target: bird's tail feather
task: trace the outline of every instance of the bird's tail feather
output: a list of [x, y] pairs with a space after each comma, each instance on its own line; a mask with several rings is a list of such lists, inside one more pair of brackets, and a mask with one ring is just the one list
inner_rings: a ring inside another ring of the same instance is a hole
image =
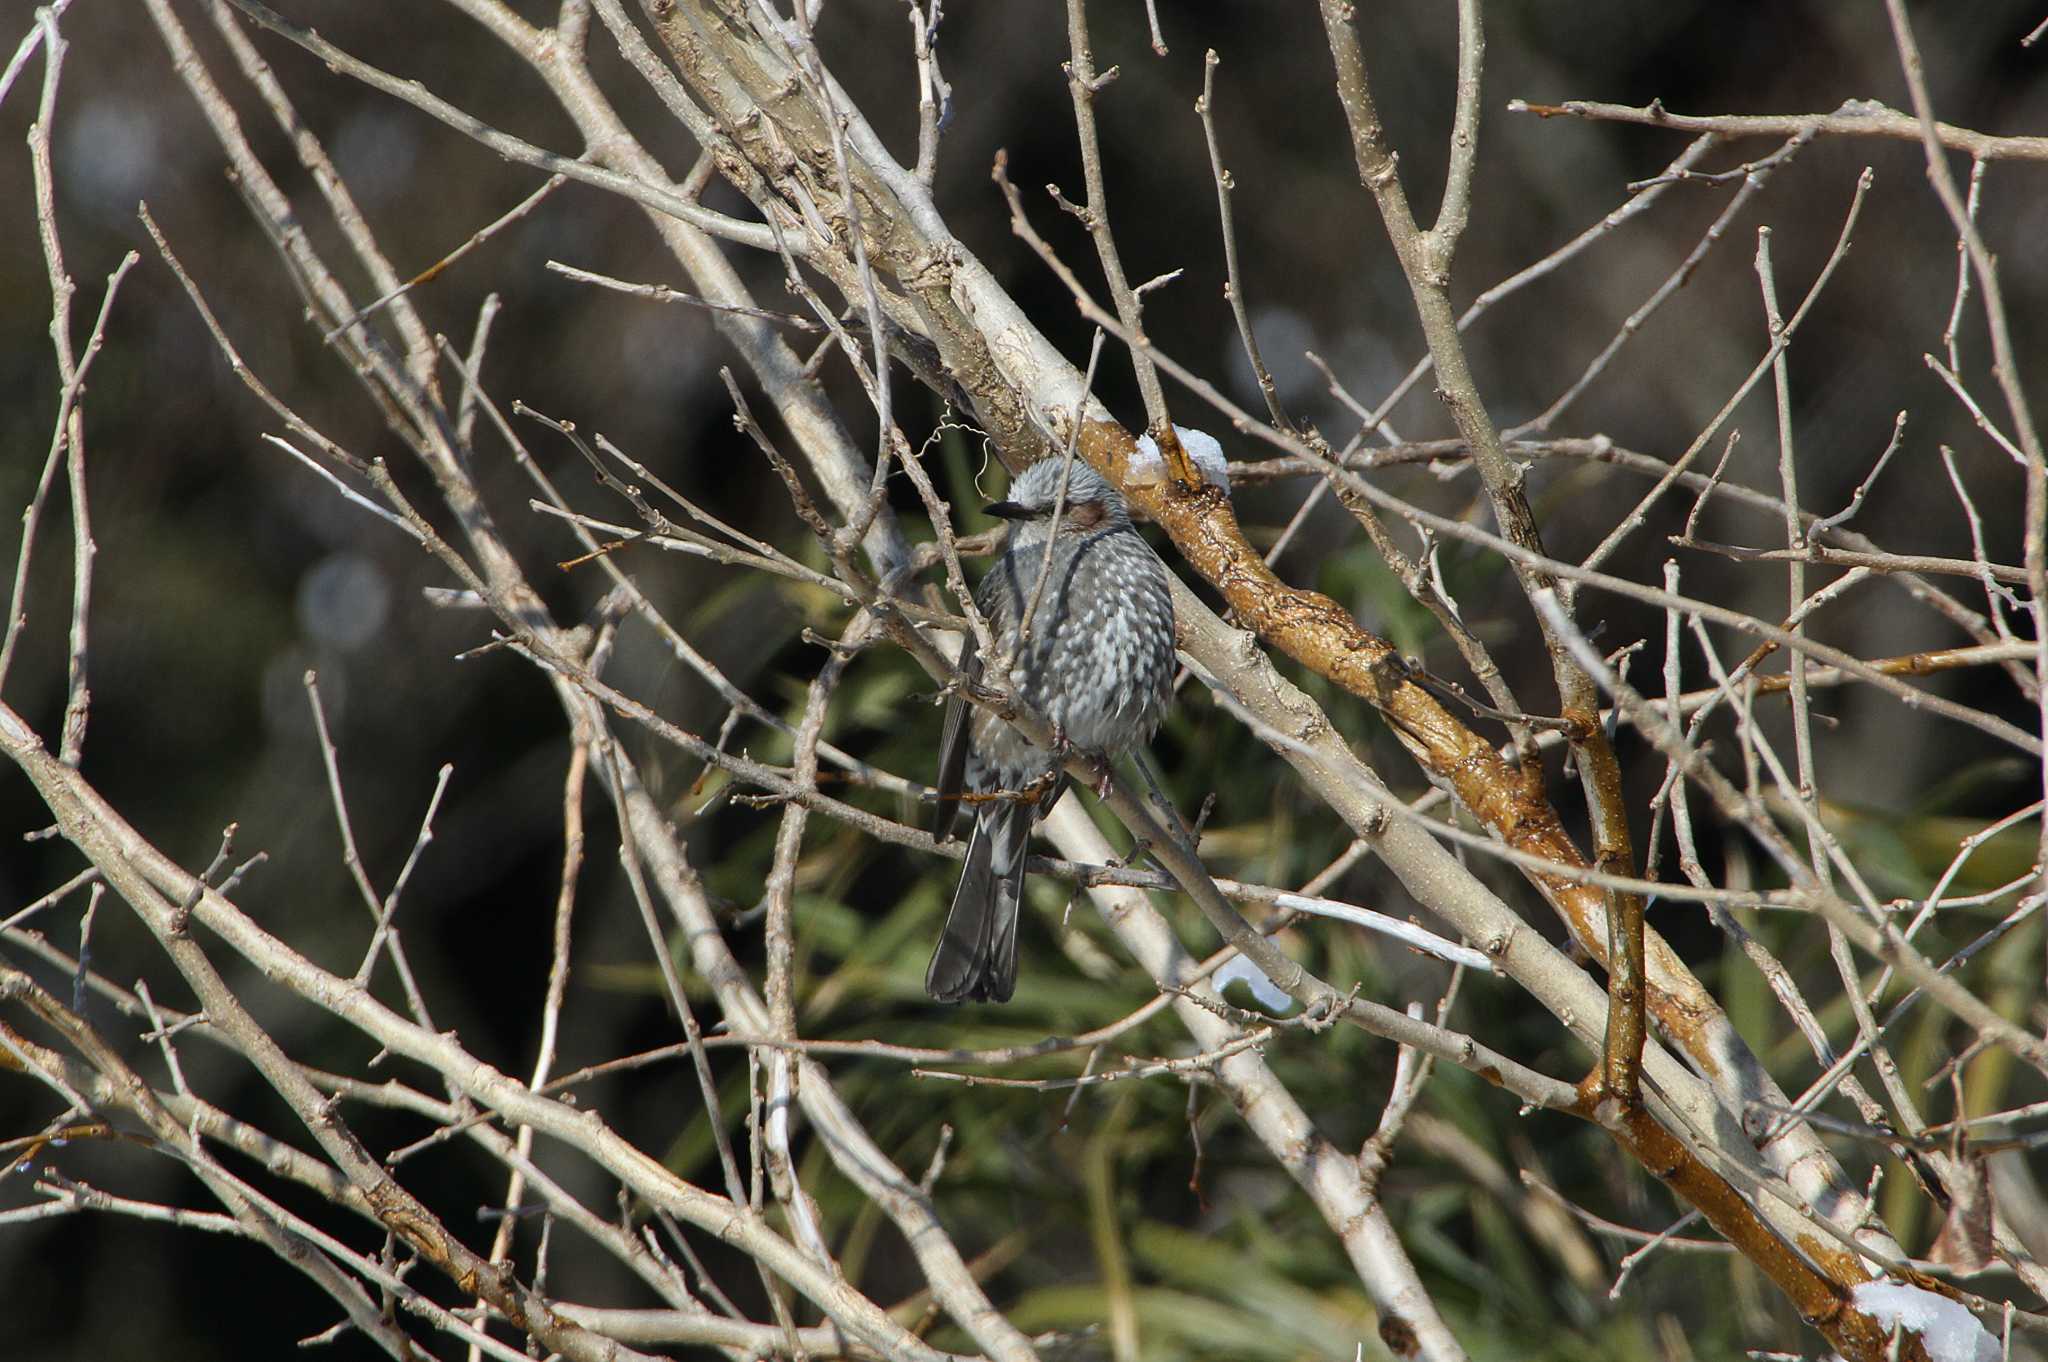
[[1017, 966], [1017, 929], [1027, 849], [1034, 809], [1030, 804], [1015, 802], [983, 809], [977, 817], [967, 851], [962, 876], [927, 972], [926, 989], [934, 999], [946, 1002], [977, 1000], [1007, 1002], [1014, 990]]

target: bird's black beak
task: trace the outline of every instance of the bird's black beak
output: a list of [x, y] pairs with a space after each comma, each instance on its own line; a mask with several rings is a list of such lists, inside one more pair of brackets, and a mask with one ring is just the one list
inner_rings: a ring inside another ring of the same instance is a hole
[[983, 507], [983, 513], [989, 516], [1013, 521], [1032, 518], [1036, 513], [1033, 509], [1012, 501], [1000, 501]]

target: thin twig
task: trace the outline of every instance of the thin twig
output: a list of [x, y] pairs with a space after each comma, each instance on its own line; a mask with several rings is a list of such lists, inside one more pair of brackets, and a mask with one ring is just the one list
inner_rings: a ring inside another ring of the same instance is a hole
[[[1068, 480], [1076, 454], [1081, 423], [1077, 409], [1070, 423], [1045, 546], [1031, 592], [1017, 628], [1018, 647], [1029, 643], [1031, 626], [1051, 578], [1055, 554], [1062, 537], [1060, 531], [1069, 489]], [[1104, 332], [1098, 327], [1094, 332], [1082, 393], [1083, 405], [1091, 391], [1104, 339]], [[990, 663], [998, 675], [1008, 669], [996, 666]]]
[[[1557, 105], [1534, 104], [1516, 98], [1506, 104], [1509, 112], [1534, 114], [1544, 118], [1563, 116], [1646, 125], [1684, 132], [1718, 134], [1727, 137], [1817, 135], [1923, 140], [1921, 121], [1871, 100], [1850, 100], [1834, 113], [1779, 115], [1689, 115], [1673, 113], [1658, 103], [1640, 107], [1576, 100]], [[1946, 149], [1963, 151], [1983, 160], [2012, 159], [2048, 160], [2048, 138], [1994, 136], [1938, 122], [1932, 126], [1932, 136]]]

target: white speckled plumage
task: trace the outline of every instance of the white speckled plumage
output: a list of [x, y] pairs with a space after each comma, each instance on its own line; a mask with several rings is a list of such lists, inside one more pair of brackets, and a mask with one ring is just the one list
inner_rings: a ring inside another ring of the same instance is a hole
[[[1051, 723], [1072, 747], [1107, 758], [1150, 739], [1168, 702], [1174, 661], [1174, 623], [1167, 570], [1133, 527], [1120, 494], [1091, 469], [1076, 462], [1068, 476], [1067, 513], [1056, 528], [1050, 519], [1059, 484], [1059, 460], [1045, 460], [1024, 471], [1012, 486], [1009, 506], [1016, 520], [1006, 549], [975, 595], [998, 653], [1013, 654], [1002, 685]], [[1045, 781], [1041, 799], [978, 801], [962, 878], [927, 976], [927, 991], [940, 1000], [1007, 999], [1014, 988], [1017, 917], [1029, 831], [1064, 789], [1057, 757], [987, 710], [950, 713], [941, 761], [939, 835], [947, 835], [961, 787], [978, 794], [1024, 790]], [[1017, 628], [1039, 580], [1049, 537], [1052, 542], [1051, 568], [1027, 641], [1018, 642]], [[984, 659], [969, 654], [961, 663], [970, 676], [979, 677]]]

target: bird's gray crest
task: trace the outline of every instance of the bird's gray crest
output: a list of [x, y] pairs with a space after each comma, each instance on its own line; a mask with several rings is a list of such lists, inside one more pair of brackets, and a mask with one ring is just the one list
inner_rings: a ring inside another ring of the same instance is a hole
[[[1101, 502], [1111, 522], [1127, 523], [1129, 519], [1127, 506], [1120, 492], [1090, 466], [1075, 458], [1067, 478], [1067, 504], [1071, 506], [1086, 502]], [[1059, 470], [1066, 461], [1059, 457], [1048, 457], [1029, 466], [1013, 481], [1008, 497], [1009, 502], [1036, 510], [1049, 510], [1055, 503], [1060, 482]]]

